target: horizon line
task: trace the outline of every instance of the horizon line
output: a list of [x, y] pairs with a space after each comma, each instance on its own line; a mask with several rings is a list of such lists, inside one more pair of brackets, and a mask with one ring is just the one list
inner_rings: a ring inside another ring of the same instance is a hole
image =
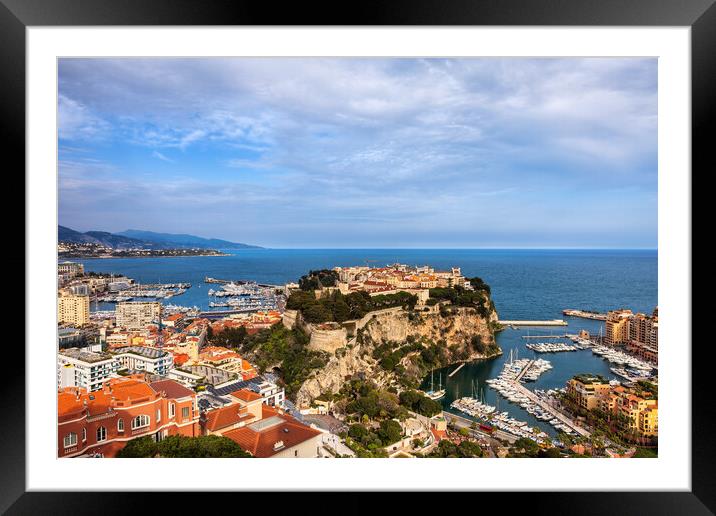
[[504, 247], [500, 246], [468, 247], [291, 247], [269, 246], [263, 246], [256, 244], [258, 248], [234, 249], [227, 248], [223, 250], [242, 250], [240, 251], [253, 250], [619, 250], [658, 251], [658, 247]]

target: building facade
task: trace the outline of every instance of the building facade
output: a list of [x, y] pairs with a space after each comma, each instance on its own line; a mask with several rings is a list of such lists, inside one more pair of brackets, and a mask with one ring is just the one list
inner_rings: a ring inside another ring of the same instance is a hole
[[90, 454], [98, 454], [105, 457], [114, 457], [125, 445], [127, 441], [138, 437], [149, 436], [158, 441], [170, 435], [183, 435], [191, 437], [200, 435], [198, 409], [196, 405], [196, 393], [170, 380], [147, 383], [137, 376], [110, 379], [102, 385], [102, 389], [90, 394], [83, 388], [65, 388], [58, 391], [58, 457], [73, 457]]
[[90, 321], [89, 312], [89, 297], [86, 295], [78, 295], [68, 294], [58, 297], [58, 322], [61, 324], [71, 324], [77, 326], [87, 325]]
[[83, 388], [89, 392], [100, 390], [104, 382], [113, 376], [119, 368], [119, 361], [110, 354], [87, 351], [76, 348], [71, 348], [60, 351], [57, 356], [57, 382], [58, 388], [73, 387]]
[[169, 371], [173, 366], [173, 355], [170, 353], [161, 349], [141, 346], [129, 346], [114, 350], [113, 354], [119, 362], [121, 368], [134, 372], [147, 372], [163, 376], [167, 375]]
[[115, 312], [116, 318], [116, 326], [132, 330], [137, 330], [146, 328], [150, 324], [158, 322], [161, 318], [162, 306], [160, 302], [125, 302], [117, 304]]

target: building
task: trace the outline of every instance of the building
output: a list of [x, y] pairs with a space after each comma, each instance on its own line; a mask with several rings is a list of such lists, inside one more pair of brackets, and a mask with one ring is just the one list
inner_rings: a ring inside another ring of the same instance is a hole
[[238, 374], [229, 372], [225, 370], [203, 365], [183, 365], [182, 371], [198, 376], [201, 378], [196, 384], [207, 384], [216, 388], [220, 388], [236, 382], [240, 379]]
[[230, 394], [231, 401], [227, 405], [207, 411], [200, 419], [202, 430], [205, 435], [222, 435], [230, 431], [241, 427], [250, 422], [259, 421], [262, 417], [262, 399], [260, 395], [247, 389], [243, 389]]
[[137, 330], [146, 328], [150, 324], [158, 322], [161, 318], [162, 306], [160, 302], [125, 302], [117, 304], [115, 312], [116, 318], [116, 326], [132, 330]]
[[58, 264], [58, 275], [69, 275], [69, 277], [75, 277], [84, 274], [84, 264], [67, 261]]
[[69, 324], [77, 326], [87, 325], [90, 321], [89, 314], [89, 297], [85, 295], [73, 295], [61, 295], [58, 299], [58, 323], [63, 324]]
[[608, 312], [605, 325], [605, 343], [609, 345], [622, 344], [627, 344], [633, 342], [648, 346], [655, 349], [658, 349], [658, 309], [655, 309], [651, 316], [641, 313], [633, 314], [631, 310], [622, 309]]
[[255, 457], [262, 458], [307, 458], [320, 457], [320, 449], [322, 445], [322, 432], [305, 425], [281, 410], [259, 402], [257, 406], [261, 408], [261, 418], [252, 422], [247, 421], [236, 428], [223, 432], [223, 436], [231, 439]]
[[166, 376], [173, 365], [173, 355], [165, 350], [155, 348], [139, 346], [130, 346], [116, 349], [112, 352], [120, 364], [120, 368], [135, 372], [148, 372], [162, 376]]
[[610, 389], [610, 385], [604, 377], [596, 375], [582, 374], [574, 377], [567, 382], [567, 393], [575, 402], [580, 407], [586, 410], [591, 410], [600, 406], [600, 397]]
[[239, 374], [243, 380], [248, 380], [257, 376], [256, 371], [252, 365], [237, 353], [227, 348], [216, 346], [209, 346], [202, 349], [198, 356], [199, 363], [207, 365], [233, 373]]
[[60, 351], [57, 356], [57, 382], [58, 388], [73, 387], [79, 387], [91, 392], [101, 389], [104, 382], [113, 376], [119, 368], [119, 361], [111, 354], [87, 351], [76, 348], [71, 348]]
[[607, 345], [624, 344], [629, 342], [630, 332], [630, 321], [633, 316], [632, 310], [624, 309], [608, 312], [605, 324], [605, 334], [604, 338]]
[[658, 436], [658, 401], [656, 397], [650, 393], [622, 386], [612, 388], [608, 396], [609, 401], [608, 404], [610, 413], [622, 416], [625, 425], [624, 429], [641, 437], [654, 437]]
[[77, 296], [89, 296], [91, 291], [90, 286], [84, 283], [79, 283], [77, 284], [69, 285], [68, 289], [71, 294]]
[[113, 457], [125, 446], [126, 442], [137, 437], [150, 436], [158, 441], [170, 435], [200, 436], [199, 413], [196, 404], [196, 393], [171, 380], [146, 383], [138, 375], [107, 380], [100, 389], [90, 394], [86, 389], [74, 387], [62, 388], [58, 393], [58, 457], [71, 457], [89, 454], [98, 454], [105, 457]]
[[185, 315], [181, 313], [177, 313], [166, 316], [162, 319], [162, 323], [165, 327], [170, 328], [177, 330], [182, 330], [185, 325]]

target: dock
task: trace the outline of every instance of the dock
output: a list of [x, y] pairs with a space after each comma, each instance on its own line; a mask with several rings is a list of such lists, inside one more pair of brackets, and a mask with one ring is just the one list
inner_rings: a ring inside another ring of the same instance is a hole
[[567, 322], [561, 319], [555, 319], [551, 320], [497, 320], [498, 324], [509, 326], [566, 326], [569, 324]]
[[570, 338], [573, 336], [568, 334], [563, 334], [565, 335], [526, 335], [520, 337], [523, 339], [565, 339]]
[[530, 399], [534, 403], [540, 406], [543, 410], [548, 412], [580, 435], [586, 437], [590, 437], [591, 433], [582, 427], [575, 424], [572, 420], [550, 405], [538, 397], [524, 386], [518, 382], [515, 382], [515, 386], [519, 391]]
[[457, 373], [463, 366], [464, 368], [465, 363], [464, 362], [461, 364], [454, 370], [450, 373], [448, 374], [448, 378], [452, 377], [455, 373]]
[[577, 317], [586, 319], [606, 321], [607, 317], [607, 314], [590, 311], [585, 310], [571, 309], [565, 309], [561, 312], [566, 316]]
[[569, 418], [552, 406], [537, 396], [518, 381], [529, 369], [534, 362], [532, 359], [522, 370], [513, 381], [513, 386], [521, 393], [528, 398], [534, 403], [538, 405], [545, 411], [551, 414], [580, 435], [586, 437], [590, 437], [591, 433], [585, 429], [577, 425]]

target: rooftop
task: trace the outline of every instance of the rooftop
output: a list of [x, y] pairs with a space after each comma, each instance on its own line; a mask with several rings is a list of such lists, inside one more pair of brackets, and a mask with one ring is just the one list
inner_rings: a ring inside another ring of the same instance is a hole
[[87, 363], [94, 363], [113, 359], [110, 354], [97, 352], [85, 351], [78, 348], [67, 348], [69, 349], [60, 350], [59, 354]]
[[168, 355], [167, 351], [161, 349], [142, 346], [127, 346], [129, 347], [124, 347], [113, 350], [113, 353], [118, 354], [129, 353], [142, 356], [148, 358], [160, 358]]
[[269, 406], [262, 406], [264, 419], [255, 423], [225, 433], [224, 436], [229, 438], [256, 457], [263, 458], [270, 457], [283, 450], [293, 447], [314, 437], [321, 434], [321, 432], [300, 423], [290, 416], [283, 414]]
[[150, 385], [156, 392], [164, 392], [167, 398], [174, 399], [189, 397], [195, 395], [194, 391], [190, 390], [174, 380], [161, 380], [150, 383]]

